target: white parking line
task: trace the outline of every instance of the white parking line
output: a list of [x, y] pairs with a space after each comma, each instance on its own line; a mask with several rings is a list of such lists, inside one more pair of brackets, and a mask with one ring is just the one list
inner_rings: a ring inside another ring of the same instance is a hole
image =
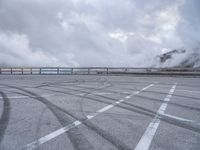
[[87, 94], [84, 93], [79, 93], [77, 94], [74, 95], [83, 96]]
[[[136, 94], [136, 95], [140, 93], [141, 92], [137, 91], [133, 93]], [[142, 91], [143, 91], [143, 90], [142, 89]]]
[[44, 144], [45, 143], [54, 138], [55, 138], [60, 135], [70, 130], [70, 129], [75, 127], [81, 124], [81, 123], [80, 121], [76, 121], [73, 123], [68, 125], [53, 132], [33, 142], [29, 144], [22, 148], [25, 150], [30, 150], [34, 149], [40, 145]]
[[150, 84], [149, 86], [145, 87], [140, 91], [142, 91], [146, 90], [152, 86], [154, 86], [154, 84]]
[[124, 101], [122, 98], [121, 100], [119, 100], [120, 103]]
[[127, 96], [124, 98], [128, 99], [132, 96]]
[[[164, 114], [165, 111], [167, 107], [169, 101], [170, 101], [169, 97], [171, 97], [173, 94], [175, 90], [177, 84], [175, 83], [170, 90], [169, 93], [164, 100], [159, 109], [157, 112], [157, 114], [149, 125], [146, 130], [136, 147], [135, 150], [148, 150], [155, 134], [159, 126], [160, 122], [159, 114]], [[170, 94], [171, 96], [169, 96]]]
[[[49, 141], [66, 132], [70, 130], [70, 129], [82, 124], [82, 122], [78, 120], [75, 121], [75, 122], [66, 126], [51, 133], [31, 143], [24, 146], [23, 149], [24, 150], [32, 150], [45, 143]], [[120, 99], [120, 100], [115, 102], [115, 103], [108, 105], [98, 110], [94, 113], [86, 116], [87, 118], [87, 120], [89, 120], [93, 118], [99, 114], [104, 112], [114, 107], [124, 101], [125, 101], [124, 99]], [[130, 97], [136, 95], [145, 90], [153, 86], [154, 86], [154, 84], [150, 84], [152, 85], [149, 85], [136, 93], [135, 92], [130, 95]]]
[[91, 119], [97, 115], [87, 115], [87, 118], [90, 119]]
[[113, 105], [109, 105], [97, 111], [99, 113], [105, 112], [106, 111], [115, 106]]

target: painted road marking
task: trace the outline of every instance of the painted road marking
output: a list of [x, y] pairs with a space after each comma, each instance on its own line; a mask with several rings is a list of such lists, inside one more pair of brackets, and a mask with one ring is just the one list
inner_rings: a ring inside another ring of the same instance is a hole
[[140, 93], [141, 92], [137, 91], [133, 93], [136, 94], [136, 95]]
[[91, 119], [96, 116], [94, 115], [87, 115], [88, 120], [89, 119]]
[[169, 99], [173, 96], [171, 95], [167, 95], [166, 99], [167, 98], [169, 98]]
[[142, 91], [146, 90], [152, 86], [154, 86], [154, 84], [150, 84], [149, 86], [145, 87], [140, 91]]
[[74, 125], [77, 126], [83, 123], [81, 123], [81, 122], [77, 120], [77, 121], [74, 122]]
[[[121, 92], [121, 93], [123, 93], [123, 94], [130, 94], [130, 92]], [[119, 92], [120, 93], [120, 92]]]
[[83, 96], [87, 94], [84, 93], [79, 93], [77, 94], [74, 95]]
[[81, 122], [76, 122], [76, 121], [73, 123], [68, 125], [53, 132], [33, 142], [29, 144], [24, 147], [23, 146], [23, 150], [30, 150], [34, 149], [40, 145], [41, 145], [47, 142], [52, 139], [53, 139], [62, 134], [70, 130], [70, 129], [75, 127], [76, 126], [81, 124]]
[[99, 113], [105, 112], [106, 111], [115, 106], [111, 104], [112, 105], [109, 105], [97, 111]]
[[[45, 143], [49, 141], [66, 132], [73, 128], [82, 124], [82, 122], [78, 120], [77, 120], [71, 124], [68, 125], [49, 134], [29, 144], [26, 145], [21, 149], [26, 150], [32, 150]], [[112, 108], [118, 104], [126, 100], [122, 99], [120, 99], [120, 100], [114, 103], [104, 107], [98, 110], [94, 113], [90, 115], [86, 115], [88, 121], [89, 120], [93, 118], [99, 114], [104, 112]], [[132, 96], [136, 95], [145, 90], [155, 85], [153, 84], [151, 84], [139, 91], [138, 92], [137, 94], [134, 93], [130, 95]]]
[[121, 100], [119, 100], [120, 103], [124, 101], [122, 98]]
[[145, 132], [137, 145], [135, 149], [136, 150], [148, 150], [155, 134], [159, 126], [160, 122], [159, 114], [164, 114], [165, 111], [167, 107], [168, 103], [170, 100], [168, 95], [172, 95], [170, 97], [172, 96], [175, 90], [177, 83], [175, 83], [170, 90], [169, 93], [164, 100], [159, 109], [157, 112], [156, 116], [154, 118], [147, 128]]

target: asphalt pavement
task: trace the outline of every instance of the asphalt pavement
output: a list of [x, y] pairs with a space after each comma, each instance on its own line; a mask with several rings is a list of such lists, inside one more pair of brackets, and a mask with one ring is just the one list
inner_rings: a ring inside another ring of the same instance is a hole
[[39, 150], [182, 150], [200, 150], [200, 78], [187, 77], [135, 76], [117, 76], [73, 75], [2, 75], [0, 77], [0, 150], [30, 150], [34, 149]]

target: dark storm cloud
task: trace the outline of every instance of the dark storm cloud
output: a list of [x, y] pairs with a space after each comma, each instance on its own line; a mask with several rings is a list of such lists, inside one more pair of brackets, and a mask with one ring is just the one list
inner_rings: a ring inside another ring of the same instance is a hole
[[[0, 64], [6, 65], [29, 66], [134, 66], [149, 66], [156, 65], [153, 58], [158, 55], [163, 51], [178, 48], [186, 47], [190, 51], [197, 47], [199, 42], [199, 35], [195, 34], [199, 31], [199, 11], [198, 7], [199, 1], [195, 0], [186, 1], [182, 0], [166, 0], [168, 1], [155, 0], [67, 0], [0, 0]], [[168, 66], [178, 63], [186, 56], [184, 55], [167, 64]]]

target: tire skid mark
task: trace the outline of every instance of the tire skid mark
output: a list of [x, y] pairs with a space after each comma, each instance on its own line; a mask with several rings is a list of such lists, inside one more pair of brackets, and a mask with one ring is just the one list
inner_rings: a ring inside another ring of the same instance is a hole
[[[200, 126], [198, 125], [191, 124], [186, 122], [181, 122], [172, 118], [166, 117], [167, 116], [162, 116], [161, 120], [162, 120], [168, 123], [184, 128], [200, 133]], [[125, 101], [125, 102], [122, 103], [128, 105], [129, 105], [139, 109], [140, 110], [144, 111], [142, 112], [148, 112], [146, 113], [142, 113], [150, 116], [152, 115], [150, 114], [156, 114], [156, 112], [154, 111], [149, 110], [151, 109], [147, 109], [143, 107], [131, 104]], [[169, 102], [169, 104], [176, 105], [176, 106], [185, 108], [193, 110], [200, 111], [200, 108], [192, 107], [184, 105], [178, 104], [171, 102]], [[135, 97], [139, 97], [143, 98], [147, 100], [154, 100], [159, 102], [163, 102], [160, 100], [159, 100], [143, 96], [137, 95], [135, 95]], [[108, 96], [98, 95], [94, 95], [100, 97], [105, 97], [103, 98], [109, 99], [109, 97]], [[128, 110], [132, 111], [129, 109], [128, 109]], [[175, 94], [174, 96], [176, 96]]]
[[[53, 114], [58, 120], [61, 124], [63, 126], [64, 126], [73, 122], [73, 118], [69, 116], [66, 116], [66, 114], [59, 110], [57, 106], [50, 102], [46, 99], [34, 93], [24, 89], [18, 87], [12, 86], [8, 86], [8, 87], [17, 89], [31, 95], [26, 95], [29, 96], [31, 98], [35, 99], [39, 101], [45, 105], [47, 106], [47, 107]], [[80, 131], [79, 132], [78, 128], [74, 128], [74, 129], [68, 131], [67, 134], [73, 146], [74, 150], [91, 150], [95, 149], [93, 147]], [[25, 95], [27, 94], [22, 94]]]
[[[129, 106], [133, 106], [131, 107], [129, 107], [120, 105], [116, 105], [116, 107], [117, 107], [127, 110], [138, 113], [139, 114], [146, 116], [150, 116], [148, 117], [153, 118], [155, 116], [155, 112], [153, 113], [148, 113], [152, 111], [149, 110], [147, 109], [146, 108], [147, 112], [146, 111], [142, 111], [137, 109], [132, 108], [136, 106], [127, 102], [123, 102], [123, 103], [120, 104], [125, 104]], [[101, 103], [108, 104], [108, 105], [113, 104], [113, 102], [117, 101], [115, 100], [110, 99], [112, 100], [107, 101], [101, 100], [96, 98], [86, 97], [84, 97], [92, 101], [96, 101]], [[82, 98], [81, 97], [83, 96], [76, 95], [72, 93], [64, 91], [58, 91], [56, 90], [44, 89], [52, 92], [56, 92], [65, 94], [74, 96]]]
[[10, 117], [10, 103], [9, 99], [8, 99], [6, 94], [4, 92], [0, 91], [0, 95], [2, 96], [3, 100], [3, 110], [0, 120], [0, 145], [4, 137], [8, 124]]
[[[197, 100], [195, 101], [200, 101], [200, 98], [188, 96], [185, 95], [185, 96], [177, 94], [174, 94], [174, 96], [179, 97], [187, 98], [191, 100], [195, 100], [193, 101]], [[148, 93], [162, 94], [167, 94], [163, 92], [151, 91], [153, 90], [149, 90], [147, 91], [143, 91], [147, 93], [150, 92]]]
[[[153, 114], [157, 113], [155, 112], [157, 111], [152, 111], [143, 107], [129, 103], [125, 101], [125, 102], [122, 103], [125, 104], [129, 106], [131, 106], [135, 108], [143, 111], [146, 112]], [[107, 103], [107, 104], [111, 104], [115, 101], [118, 101], [118, 99], [109, 97], [107, 96], [100, 95], [96, 95], [94, 96], [99, 97], [109, 100], [111, 100], [111, 103]], [[77, 90], [69, 88], [64, 88], [72, 91], [82, 92], [85, 93], [89, 94], [91, 93], [80, 90]], [[86, 96], [84, 97], [92, 100], [94, 100], [95, 99], [93, 98]], [[102, 100], [96, 99], [95, 100], [101, 101], [99, 102], [102, 102]], [[67, 93], [63, 91], [64, 92], [61, 91], [60, 92], [65, 93], [63, 94]], [[57, 92], [58, 92], [60, 91], [56, 91]], [[117, 106], [120, 107], [122, 106]]]
[[[93, 93], [89, 92], [77, 89], [68, 88], [64, 87], [66, 88], [62, 87], [63, 88], [55, 87], [58, 89], [71, 90], [71, 91], [80, 92], [87, 94], [88, 95]], [[102, 97], [103, 98], [112, 100], [116, 101], [119, 99], [113, 98], [106, 96], [95, 94], [93, 94], [93, 96]], [[42, 89], [44, 89], [43, 87]], [[61, 90], [61, 92], [62, 92], [62, 91]], [[82, 96], [81, 95], [81, 97], [82, 97]], [[85, 95], [85, 97], [86, 97], [86, 96]], [[87, 96], [87, 98], [88, 98], [88, 97]]]
[[[169, 104], [172, 105], [179, 107], [188, 109], [193, 110], [199, 112], [200, 110], [200, 108], [199, 107], [195, 107], [189, 106], [182, 104], [178, 104], [170, 101]], [[154, 98], [152, 98], [145, 96], [137, 95], [135, 96], [143, 99], [144, 99], [148, 101], [148, 100], [151, 101], [158, 102], [162, 102], [162, 100]]]
[[[94, 83], [103, 84], [108, 83], [108, 79], [107, 78], [99, 77], [101, 78], [97, 78], [97, 79], [93, 81], [89, 80], [83, 80], [85, 79], [82, 80], [78, 79], [80, 80], [76, 79], [75, 82], [72, 83], [77, 83], [71, 86], [76, 86], [81, 84], [84, 83]], [[53, 86], [54, 85], [58, 85], [67, 86], [68, 84], [67, 85], [62, 83], [70, 83], [68, 82], [60, 82], [55, 84], [50, 84]], [[95, 88], [96, 87], [92, 88], [95, 89]]]
[[[88, 94], [89, 93], [85, 93], [82, 97], [80, 103], [80, 110], [83, 116], [85, 116], [86, 115], [84, 111], [83, 110], [83, 101]], [[111, 86], [112, 85], [108, 86], [102, 86], [101, 85], [97, 87], [90, 90], [89, 92], [92, 93], [96, 91], [98, 91], [102, 89], [105, 89]], [[104, 83], [102, 84], [104, 85]]]
[[69, 83], [68, 84], [70, 83], [75, 84], [73, 83], [78, 84], [79, 84], [87, 82], [93, 83], [94, 81], [94, 83], [97, 82], [104, 83], [102, 82], [107, 82], [108, 81], [107, 78], [103, 77], [101, 77], [94, 80], [95, 81], [90, 80], [80, 79], [73, 78], [73, 81], [61, 81], [49, 82], [45, 82], [38, 86], [35, 86], [35, 88], [38, 88], [47, 86], [60, 85], [64, 85], [65, 87], [65, 83]]
[[[125, 93], [121, 92], [108, 89], [106, 89], [106, 92], [110, 92], [114, 94], [128, 95], [126, 94], [128, 93]], [[87, 89], [91, 90], [96, 89], [91, 87], [86, 87], [74, 85], [72, 86], [74, 87], [82, 89]], [[99, 90], [104, 90], [104, 88], [103, 88]], [[108, 88], [111, 87], [110, 85]], [[53, 85], [52, 87], [54, 87]], [[66, 87], [66, 86], [65, 85], [65, 87]]]
[[[152, 111], [143, 107], [142, 107], [128, 103], [129, 102], [124, 102], [120, 104], [125, 104], [126, 106], [121, 105], [120, 105], [115, 106], [126, 110], [127, 110], [137, 113], [141, 115], [147, 116], [151, 118], [153, 118], [155, 116], [156, 112], [154, 111]], [[175, 119], [170, 118], [170, 119], [166, 117], [161, 117], [160, 119], [165, 122], [170, 124], [184, 128], [192, 131], [200, 133], [200, 127], [198, 126], [193, 125], [183, 122], [177, 120], [173, 121]], [[111, 97], [112, 102], [107, 102], [99, 99], [88, 97], [84, 97], [91, 100], [96, 101], [107, 104], [112, 104], [113, 102], [112, 98]], [[55, 90], [45, 89], [53, 92], [58, 92], [62, 93], [76, 96], [81, 97], [81, 96], [76, 95], [69, 92], [59, 91]], [[98, 97], [102, 95], [97, 95]], [[126, 107], [129, 106], [131, 106], [131, 109], [130, 107]], [[109, 97], [106, 98], [109, 99]]]
[[[62, 86], [68, 86], [72, 87], [72, 86], [77, 88], [77, 87], [82, 89], [86, 89], [93, 90], [97, 88], [95, 87], [89, 87], [79, 86], [79, 84], [69, 85], [65, 85], [65, 84]], [[108, 82], [107, 78], [106, 78], [102, 81], [103, 80], [98, 81], [98, 78], [96, 82], [99, 83], [104, 83], [102, 84], [108, 83], [112, 85], [114, 84], [110, 81]], [[106, 89], [107, 92], [115, 93], [117, 94], [128, 95], [122, 92], [114, 91], [115, 90]], [[50, 86], [48, 87], [54, 87], [59, 85], [57, 84], [53, 84]], [[129, 87], [129, 90], [138, 90], [136, 89], [130, 89]], [[125, 89], [125, 88], [126, 87], [122, 88]], [[108, 87], [110, 87], [109, 85]]]
[[41, 127], [40, 129], [41, 126], [40, 125], [42, 121], [42, 119], [47, 108], [46, 106], [45, 108], [43, 108], [39, 116], [38, 122], [36, 126], [36, 129], [35, 136], [38, 140], [39, 136], [39, 134]]
[[[55, 110], [57, 110], [61, 113], [64, 113], [77, 120], [79, 120], [87, 127], [95, 132], [111, 144], [117, 148], [121, 150], [128, 150], [132, 149], [130, 148], [121, 141], [117, 139], [117, 138], [110, 135], [110, 134], [89, 122], [87, 117], [81, 119], [75, 116], [71, 113], [60, 107], [52, 103], [47, 100], [47, 107], [51, 110], [58, 119], [60, 119], [59, 115], [56, 113], [54, 113]], [[80, 144], [80, 141], [83, 136], [78, 132], [77, 133], [78, 128], [76, 127], [68, 131], [67, 133], [70, 134], [70, 140], [72, 137], [72, 143], [75, 147], [76, 145], [75, 149], [80, 150], [84, 150], [95, 149], [93, 148], [89, 148], [88, 145], [85, 149], [84, 146], [86, 142], [81, 142]], [[31, 98], [43, 100], [40, 102], [44, 101], [43, 98], [38, 95], [36, 97], [36, 94], [31, 92], [24, 89], [22, 89], [17, 87], [13, 87], [11, 88], [16, 88], [29, 94], [35, 96], [33, 97], [30, 96]], [[64, 126], [63, 124], [69, 124], [73, 122], [68, 123], [64, 122], [66, 123], [61, 122], [63, 121], [61, 120], [58, 121]], [[50, 107], [54, 107], [54, 110], [52, 111], [52, 108]]]
[[[90, 88], [88, 92], [81, 96], [80, 107], [80, 111], [84, 117], [86, 115], [85, 112], [84, 110], [83, 112], [83, 101], [85, 97], [89, 94], [94, 93], [92, 92], [98, 91], [104, 89], [108, 89], [106, 88], [113, 86], [110, 84], [108, 84], [108, 82], [107, 78], [98, 78], [94, 81], [91, 81], [96, 83], [99, 84], [97, 87]], [[84, 81], [81, 82], [80, 81], [78, 85], [78, 83], [73, 85], [69, 85], [75, 87], [79, 85], [80, 85], [80, 83], [84, 83]], [[58, 84], [53, 84], [55, 85], [50, 87], [53, 87], [58, 86]], [[107, 83], [108, 85], [105, 84]], [[68, 85], [63, 85], [66, 86]]]
[[[72, 112], [67, 111], [64, 109], [60, 107], [55, 105], [56, 109], [61, 111], [68, 115], [77, 120], [81, 120], [82, 124], [83, 124], [87, 127], [95, 132], [106, 140], [110, 143], [117, 148], [121, 150], [129, 150], [131, 149], [127, 147], [129, 146], [127, 146], [122, 142], [116, 138], [110, 135], [110, 134], [96, 126], [89, 122], [87, 118], [85, 117], [86, 118], [81, 118], [81, 119], [71, 113]], [[73, 128], [67, 132], [71, 132], [73, 133], [72, 136], [75, 134], [78, 134], [75, 131], [78, 129], [76, 128]], [[81, 135], [77, 136], [80, 137], [80, 136]], [[79, 139], [76, 140], [79, 141]]]
[[[106, 85], [106, 83], [108, 83], [106, 78], [97, 78], [94, 82], [98, 84], [98, 86], [96, 87], [91, 88], [88, 92], [89, 93], [84, 93], [86, 94], [82, 95], [80, 102], [80, 110], [83, 116], [85, 116], [85, 114], [83, 110], [83, 101], [85, 97], [86, 96], [90, 93], [92, 93], [96, 91], [98, 91], [102, 89], [105, 89], [112, 86], [111, 84]], [[80, 85], [81, 84], [77, 84], [75, 85], [71, 85], [74, 87], [75, 86], [76, 88], [76, 85]]]
[[67, 82], [57, 82], [59, 81], [51, 82], [46, 82], [42, 83], [39, 85], [34, 87], [34, 88], [38, 88], [43, 87], [55, 85], [59, 85], [63, 83], [68, 83], [69, 85], [69, 83], [73, 84], [77, 84], [78, 82], [75, 80]]
[[58, 109], [59, 109], [64, 112], [70, 116], [71, 116], [77, 120], [80, 120], [82, 123], [83, 124], [87, 127], [92, 130], [105, 139], [117, 148], [121, 150], [129, 150], [132, 148], [130, 148], [125, 144], [121, 141], [119, 140], [115, 137], [105, 131], [97, 126], [96, 126], [89, 121], [87, 117], [81, 118], [81, 119], [74, 115], [70, 112], [58, 106], [57, 105]]
[[74, 78], [70, 81], [61, 81], [57, 80], [59, 81], [49, 82], [44, 82], [39, 85], [34, 87], [34, 88], [38, 88], [47, 86], [56, 85], [61, 85], [66, 83], [69, 84], [78, 84], [85, 81], [81, 80], [79, 80]]
[[182, 121], [176, 120], [176, 119], [161, 115], [160, 116], [160, 120], [161, 120], [167, 123], [177, 126], [190, 130], [194, 132], [200, 133], [200, 125], [195, 124]]
[[[129, 103], [125, 101], [125, 102], [122, 103], [130, 106], [131, 106], [135, 108], [143, 111], [146, 112], [153, 114], [157, 113], [155, 112], [157, 111], [152, 111], [143, 107]], [[94, 96], [100, 97], [105, 99], [109, 99], [113, 101], [117, 101], [119, 99], [109, 97], [107, 96], [100, 95], [96, 95]], [[64, 88], [66, 89], [80, 92], [84, 92], [88, 94], [91, 94], [89, 93], [84, 91], [71, 89], [72, 88]], [[88, 98], [87, 96], [86, 98]]]
[[[107, 78], [103, 78], [101, 77], [99, 78], [98, 78], [94, 81], [89, 81], [93, 83], [93, 82], [98, 84], [98, 85], [97, 87], [93, 87], [89, 89], [89, 91], [83, 95], [81, 97], [80, 104], [79, 102], [80, 108], [80, 110], [83, 116], [85, 116], [85, 112], [83, 110], [83, 101], [85, 97], [89, 94], [93, 93], [93, 92], [101, 90], [106, 89], [112, 86], [112, 84], [109, 84]], [[85, 83], [85, 80], [84, 80], [80, 82], [77, 82], [77, 84], [71, 85], [70, 86], [76, 87], [82, 83]], [[54, 85], [50, 87], [54, 87], [62, 84], [63, 83], [59, 84], [61, 83], [57, 84], [51, 84]], [[66, 86], [68, 85], [64, 85], [62, 86]], [[107, 82], [107, 86], [106, 84]]]
[[[81, 120], [85, 120], [86, 121], [82, 121], [83, 124], [101, 136], [115, 146], [119, 149], [124, 150], [126, 150], [131, 149], [129, 148], [122, 142], [116, 138], [112, 136], [100, 128], [94, 125], [89, 121], [87, 119], [89, 118], [82, 118]], [[101, 87], [90, 88], [90, 91], [89, 92], [85, 92], [85, 93], [82, 97], [81, 99], [84, 99], [88, 94], [92, 94], [92, 92], [105, 89], [109, 87], [111, 87], [111, 84], [110, 86], [106, 86], [101, 88]], [[79, 120], [81, 119], [79, 118], [78, 118], [68, 111], [65, 110], [61, 108], [58, 109], [60, 109], [77, 120]], [[105, 82], [102, 83], [105, 84]], [[73, 86], [75, 86], [74, 84]]]
[[[169, 102], [169, 104], [174, 105], [178, 107], [184, 108], [196, 111], [200, 111], [200, 108], [196, 107], [189, 106], [181, 104], [178, 104], [173, 102]], [[150, 101], [148, 100], [160, 103], [163, 101], [159, 99], [158, 99], [145, 96], [137, 95], [134, 96], [137, 97], [138, 97], [148, 101]], [[152, 111], [148, 109], [135, 105], [131, 104], [127, 102], [122, 102], [125, 104], [130, 105], [134, 107], [145, 111], [150, 112], [155, 114], [157, 112], [153, 111]], [[95, 96], [104, 98], [109, 99], [117, 100], [118, 99], [114, 99], [107, 96], [102, 95], [94, 94]], [[74, 91], [81, 92], [85, 93], [84, 92], [89, 94], [90, 93], [81, 90], [77, 90], [69, 88], [62, 88], [65, 89], [72, 90]], [[167, 94], [163, 92], [162, 94]], [[145, 90], [144, 92], [146, 92]], [[176, 96], [175, 94], [174, 96]]]

